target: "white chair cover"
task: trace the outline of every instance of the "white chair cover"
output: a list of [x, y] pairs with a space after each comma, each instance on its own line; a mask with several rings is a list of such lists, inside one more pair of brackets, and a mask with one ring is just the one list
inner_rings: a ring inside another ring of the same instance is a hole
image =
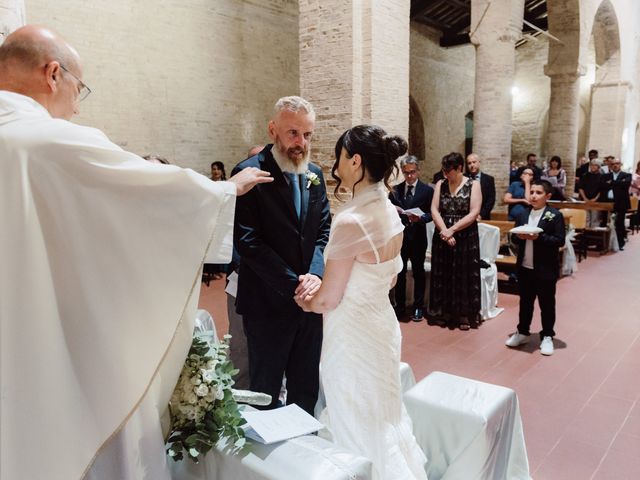
[[428, 458], [427, 472], [429, 480], [491, 479], [531, 480], [517, 396], [513, 390], [440, 372], [433, 372], [405, 394], [405, 404], [414, 426], [414, 435]]
[[573, 275], [572, 274], [578, 271], [578, 264], [576, 258], [575, 251], [572, 242], [575, 238], [576, 234], [574, 226], [569, 224], [569, 228], [566, 235], [565, 240], [565, 249], [563, 253], [563, 260], [561, 272], [562, 277], [563, 276]]
[[[500, 232], [499, 228], [491, 225], [479, 223], [478, 226], [479, 233], [480, 253], [481, 258], [491, 265], [489, 268], [481, 269], [481, 315], [484, 320], [493, 318], [500, 314], [505, 309], [497, 307], [498, 293], [497, 270], [495, 263], [499, 248], [500, 236]], [[427, 253], [425, 261], [426, 282], [425, 302], [429, 297], [429, 277], [431, 269], [431, 249], [435, 226], [433, 222], [429, 222], [426, 227], [428, 242]], [[414, 298], [413, 291], [413, 279], [412, 275], [407, 275], [407, 290], [406, 295], [407, 303], [411, 304]], [[408, 270], [411, 269], [409, 261]]]
[[615, 218], [617, 214], [616, 211], [609, 216], [609, 221], [608, 225], [610, 232], [608, 249], [612, 252], [619, 252], [619, 244], [615, 228]]
[[202, 309], [198, 309], [195, 318], [194, 337], [198, 337], [211, 343], [216, 343], [220, 340], [217, 335], [216, 327], [213, 319], [209, 312]]
[[371, 476], [371, 463], [368, 459], [351, 453], [315, 435], [308, 435], [266, 446], [255, 441], [243, 453], [236, 455], [226, 453], [221, 446], [212, 449], [198, 465], [187, 459], [180, 462], [169, 460], [173, 480], [297, 480], [301, 479], [316, 480], [369, 480]]
[[498, 297], [498, 292], [497, 269], [495, 262], [498, 254], [500, 243], [500, 228], [489, 224], [479, 223], [478, 226], [479, 235], [480, 257], [491, 266], [488, 268], [481, 268], [481, 315], [484, 320], [490, 319], [495, 317], [504, 311], [504, 308], [497, 307]]

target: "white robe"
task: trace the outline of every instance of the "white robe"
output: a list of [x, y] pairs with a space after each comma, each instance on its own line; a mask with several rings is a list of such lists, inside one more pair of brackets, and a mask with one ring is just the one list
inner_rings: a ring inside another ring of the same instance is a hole
[[[235, 186], [228, 182], [213, 182], [189, 169], [153, 164], [121, 149], [98, 130], [51, 118], [42, 106], [28, 97], [0, 90], [0, 479], [70, 480], [83, 478], [97, 454], [109, 451], [105, 446], [142, 404], [149, 407], [144, 414], [154, 416], [166, 406], [189, 346], [199, 287], [200, 267], [208, 249], [218, 254], [208, 261], [228, 262], [231, 255]], [[138, 463], [135, 443], [129, 454]]]

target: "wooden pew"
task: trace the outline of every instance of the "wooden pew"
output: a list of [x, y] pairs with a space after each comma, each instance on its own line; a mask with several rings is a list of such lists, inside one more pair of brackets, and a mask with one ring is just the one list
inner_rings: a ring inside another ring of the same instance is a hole
[[484, 223], [490, 225], [497, 226], [500, 230], [500, 244], [501, 248], [509, 245], [509, 231], [515, 227], [515, 222], [507, 220], [481, 220], [480, 223]]

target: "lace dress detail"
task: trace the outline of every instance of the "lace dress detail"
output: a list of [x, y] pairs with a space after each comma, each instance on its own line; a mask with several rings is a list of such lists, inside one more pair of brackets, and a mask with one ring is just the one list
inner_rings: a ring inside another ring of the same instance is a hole
[[412, 434], [412, 424], [403, 404], [399, 369], [401, 345], [401, 332], [388, 296], [389, 288], [393, 278], [402, 268], [401, 256], [380, 263], [375, 247], [374, 250], [379, 263], [371, 264], [355, 261], [342, 299], [337, 308], [324, 316], [324, 332], [321, 359], [321, 376], [327, 407], [320, 416], [320, 420], [326, 425], [334, 442], [373, 461], [373, 480], [427, 480], [424, 466], [427, 460]]
[[[451, 247], [441, 239], [437, 231], [433, 238], [431, 263], [430, 292], [428, 315], [431, 320], [442, 325], [470, 327], [475, 328], [482, 321], [480, 316], [481, 302], [480, 257], [479, 240], [477, 223], [473, 222], [470, 226], [454, 234], [456, 245]], [[468, 181], [462, 186], [457, 195], [452, 195], [450, 191], [448, 181], [444, 180], [441, 186], [439, 204], [440, 213], [446, 226], [450, 227], [470, 212], [472, 182]]]

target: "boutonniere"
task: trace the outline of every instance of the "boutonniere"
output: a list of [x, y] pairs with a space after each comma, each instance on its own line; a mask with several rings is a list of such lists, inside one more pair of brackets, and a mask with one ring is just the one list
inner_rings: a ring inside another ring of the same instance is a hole
[[549, 211], [545, 212], [545, 213], [543, 217], [543, 220], [552, 221], [555, 216], [555, 214]]
[[306, 185], [306, 189], [309, 189], [311, 185], [312, 185], [316, 186], [320, 184], [320, 180], [317, 174], [314, 173], [309, 170], [305, 171], [305, 176], [307, 181]]

